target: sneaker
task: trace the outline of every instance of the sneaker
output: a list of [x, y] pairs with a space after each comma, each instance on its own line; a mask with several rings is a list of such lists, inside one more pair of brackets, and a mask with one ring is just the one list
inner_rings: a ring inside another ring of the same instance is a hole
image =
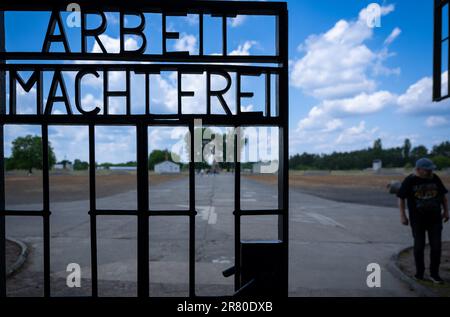
[[422, 276], [424, 275], [415, 274], [417, 275], [414, 275], [413, 279], [417, 281], [425, 281], [424, 277]]
[[444, 282], [439, 275], [432, 275], [434, 276], [430, 276], [430, 279], [433, 283], [438, 284], [444, 284]]

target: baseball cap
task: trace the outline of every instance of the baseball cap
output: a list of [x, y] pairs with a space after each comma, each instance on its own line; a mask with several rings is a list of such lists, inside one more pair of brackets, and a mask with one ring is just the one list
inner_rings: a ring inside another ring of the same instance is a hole
[[417, 168], [428, 170], [434, 170], [436, 169], [436, 165], [433, 162], [433, 161], [427, 158], [421, 158], [417, 160], [415, 166]]

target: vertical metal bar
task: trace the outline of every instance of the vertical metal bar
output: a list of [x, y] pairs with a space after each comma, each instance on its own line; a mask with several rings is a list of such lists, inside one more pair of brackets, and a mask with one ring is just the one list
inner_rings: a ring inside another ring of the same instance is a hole
[[442, 56], [442, 9], [440, 5], [440, 0], [434, 0], [434, 26], [433, 57], [433, 100], [436, 101], [442, 97], [441, 92], [441, 78]]
[[227, 17], [225, 14], [222, 18], [222, 40], [223, 56], [227, 56]]
[[280, 278], [285, 286], [283, 296], [288, 296], [288, 275], [289, 237], [288, 233], [289, 223], [289, 173], [288, 169], [289, 163], [289, 150], [288, 146], [289, 130], [288, 104], [289, 100], [289, 89], [288, 64], [289, 60], [288, 55], [288, 15], [287, 10], [280, 12], [277, 21], [277, 30], [278, 36], [277, 53], [281, 58], [283, 62], [282, 69], [279, 76], [279, 82], [277, 95], [279, 99], [279, 107], [278, 111], [282, 122], [279, 132], [279, 161], [278, 184], [278, 205], [280, 210], [282, 210], [282, 215], [278, 216], [278, 234], [279, 238], [283, 243], [284, 252], [283, 265], [283, 272]]
[[269, 72], [266, 73], [265, 92], [265, 109], [266, 115], [267, 117], [271, 117], [271, 73]]
[[90, 228], [91, 262], [91, 279], [92, 297], [98, 297], [98, 275], [97, 252], [97, 234], [96, 213], [95, 215], [96, 207], [96, 176], [95, 141], [95, 125], [90, 123], [89, 128], [89, 184], [90, 194], [89, 198], [90, 202]]
[[167, 51], [167, 47], [166, 38], [167, 34], [166, 29], [166, 15], [163, 11], [162, 16], [162, 51], [163, 55], [165, 55]]
[[182, 113], [182, 92], [181, 94], [182, 88], [182, 74], [179, 70], [177, 73], [177, 109], [177, 114], [180, 116]]
[[14, 71], [10, 71], [9, 74], [9, 114], [14, 115], [16, 114], [17, 103], [16, 101], [17, 93], [16, 88], [15, 77], [17, 77], [17, 72]]
[[199, 55], [202, 56], [204, 55], [204, 17], [203, 13], [200, 13], [199, 16]]
[[237, 70], [235, 77], [236, 75], [236, 114], [238, 117], [241, 113], [241, 73], [238, 71]]
[[[447, 32], [447, 38], [446, 42], [447, 46], [447, 70], [446, 68], [447, 74], [447, 96], [450, 96], [450, 83], [448, 71], [450, 66], [450, 21], [446, 21], [448, 29]], [[447, 11], [448, 9], [447, 15], [447, 19], [450, 19], [450, 2], [447, 6]], [[441, 15], [441, 21], [442, 19], [442, 13]]]
[[[6, 233], [5, 222], [5, 216], [1, 214], [0, 219], [0, 297], [6, 297], [6, 246], [5, 237]], [[5, 210], [5, 195], [4, 152], [4, 124], [0, 121], [0, 209], [1, 211]], [[0, 72], [0, 114], [6, 114], [6, 72]], [[5, 39], [4, 16], [4, 11], [0, 11], [0, 52], [5, 52]], [[1, 59], [0, 63], [3, 64], [6, 62]]]
[[36, 86], [37, 92], [36, 90], [37, 108], [37, 114], [40, 115], [44, 113], [44, 109], [43, 85], [44, 85], [43, 78], [43, 72], [39, 72], [38, 79]]
[[138, 297], [144, 298], [149, 297], [149, 216], [149, 198], [148, 163], [148, 126], [140, 122], [136, 125], [137, 135], [137, 176], [138, 222], [137, 240], [138, 248], [138, 256], [137, 260], [138, 270]]
[[193, 121], [189, 122], [190, 144], [190, 150], [189, 173], [189, 209], [190, 213], [189, 220], [189, 297], [195, 297], [195, 252], [195, 233], [196, 219], [195, 188], [195, 126]]
[[44, 297], [50, 297], [50, 206], [49, 183], [49, 162], [48, 129], [48, 124], [42, 124], [42, 156], [43, 160], [42, 162], [43, 170], [42, 168], [43, 188], [43, 233], [44, 237], [43, 250], [44, 272]]
[[150, 77], [149, 73], [145, 73], [145, 114], [148, 115], [150, 114]]
[[131, 76], [130, 71], [128, 68], [125, 73], [126, 77], [126, 113], [127, 115], [131, 115], [131, 95], [130, 91], [131, 87], [130, 76]]
[[104, 115], [108, 115], [109, 113], [109, 94], [107, 93], [109, 90], [109, 73], [107, 69], [105, 68], [103, 71], [103, 113]]
[[206, 101], [207, 111], [207, 115], [210, 115], [211, 113], [211, 79], [211, 75], [207, 70], [206, 75], [206, 97], [207, 97]]
[[241, 197], [240, 199], [241, 183], [240, 179], [241, 177], [240, 154], [240, 140], [241, 136], [240, 131], [240, 127], [235, 127], [234, 148], [234, 162], [235, 166], [234, 187], [234, 219], [235, 249], [235, 291], [241, 288], [241, 281], [240, 277], [241, 273], [241, 250], [240, 231], [241, 221], [240, 217], [241, 207]]

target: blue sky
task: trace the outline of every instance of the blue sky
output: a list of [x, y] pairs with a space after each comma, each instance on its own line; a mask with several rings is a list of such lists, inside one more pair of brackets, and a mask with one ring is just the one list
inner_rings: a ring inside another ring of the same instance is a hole
[[[368, 28], [365, 17], [366, 7], [374, 1], [354, 0], [337, 1], [333, 0], [288, 1], [289, 14], [290, 96], [290, 154], [301, 152], [325, 153], [363, 148], [371, 145], [376, 138], [382, 138], [384, 146], [400, 146], [405, 138], [411, 138], [413, 145], [423, 144], [429, 147], [449, 139], [450, 126], [450, 102], [431, 103], [432, 40], [432, 1], [411, 1], [402, 0], [377, 2], [382, 8], [381, 27]], [[265, 17], [239, 17], [229, 22], [229, 52], [235, 54], [269, 54], [274, 52], [274, 19]], [[48, 21], [49, 14], [21, 14], [9, 13], [6, 18], [7, 34], [7, 50], [40, 50]], [[128, 128], [98, 129], [99, 161], [117, 162], [134, 160], [135, 150], [134, 131]], [[50, 140], [55, 148], [58, 159], [87, 159], [87, 128], [52, 127], [50, 131]], [[188, 50], [195, 54], [198, 48], [198, 21], [195, 16], [168, 18], [168, 28], [181, 33], [181, 39], [168, 41], [170, 50]], [[174, 93], [176, 78], [169, 73], [152, 79], [151, 86], [157, 87], [152, 98], [153, 108], [156, 112], [169, 113], [176, 108]], [[179, 141], [185, 130], [156, 128], [151, 131], [150, 148], [169, 148]], [[198, 98], [184, 101], [184, 112], [203, 112], [204, 106], [202, 96], [203, 76], [193, 76], [183, 81], [183, 88], [197, 90]], [[220, 19], [206, 18], [205, 53], [220, 53]], [[148, 52], [161, 52], [161, 19], [159, 15], [149, 15], [147, 20]], [[263, 109], [262, 79], [244, 79], [243, 88], [255, 91], [255, 97], [242, 103], [247, 111]], [[94, 106], [101, 103], [101, 78], [97, 80], [86, 79], [83, 89], [84, 104]], [[102, 40], [108, 51], [118, 49], [118, 15], [108, 14], [108, 29]], [[10, 143], [16, 136], [30, 133], [38, 133], [37, 129], [30, 127], [6, 126], [6, 156], [10, 153]], [[22, 94], [19, 89], [19, 109], [25, 113], [34, 105], [33, 94]], [[144, 92], [140, 88], [133, 91], [132, 104], [137, 114], [142, 110]], [[66, 28], [72, 51], [79, 50], [80, 44], [77, 28]], [[110, 82], [113, 88], [123, 89], [123, 75], [113, 74]], [[115, 98], [110, 105], [118, 113], [124, 110], [123, 102]], [[126, 44], [131, 49], [140, 46], [140, 38], [129, 37]], [[65, 74], [66, 82], [73, 99], [73, 74]], [[100, 48], [90, 40], [89, 49], [95, 53]], [[223, 81], [216, 77], [212, 85], [223, 86]], [[136, 77], [131, 85], [139, 86], [143, 79]], [[63, 111], [63, 107], [55, 105], [55, 113]], [[214, 102], [213, 108], [220, 113], [220, 106]], [[52, 51], [62, 50], [58, 45], [53, 45]], [[135, 19], [129, 17], [127, 23], [136, 23]], [[98, 22], [94, 18], [90, 22], [93, 26]], [[231, 92], [226, 100], [234, 100]]]

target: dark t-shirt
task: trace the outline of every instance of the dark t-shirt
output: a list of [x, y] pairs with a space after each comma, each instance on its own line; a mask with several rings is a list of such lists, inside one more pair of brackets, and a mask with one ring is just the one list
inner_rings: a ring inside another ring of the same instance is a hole
[[411, 217], [417, 216], [434, 218], [439, 219], [440, 217], [441, 208], [444, 196], [448, 192], [441, 180], [435, 173], [432, 178], [422, 178], [412, 174], [404, 179], [396, 197], [408, 200], [407, 201], [408, 209]]

